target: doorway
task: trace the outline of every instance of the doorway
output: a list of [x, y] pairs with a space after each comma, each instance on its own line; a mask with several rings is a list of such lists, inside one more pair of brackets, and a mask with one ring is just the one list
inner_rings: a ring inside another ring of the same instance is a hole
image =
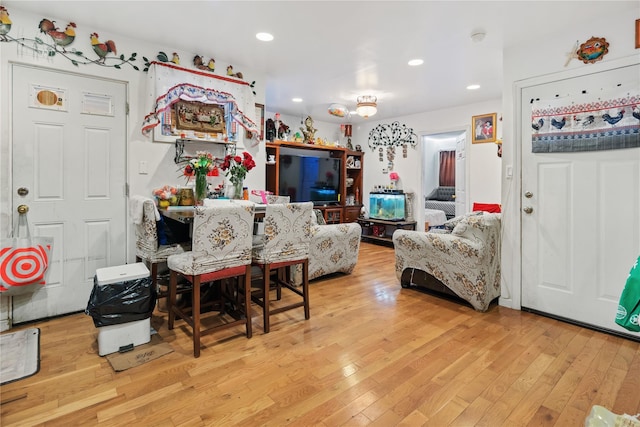
[[441, 133], [424, 135], [422, 137], [423, 156], [423, 174], [422, 185], [423, 201], [421, 205], [424, 210], [424, 198], [432, 191], [441, 185], [441, 171], [440, 162], [442, 157], [441, 153], [455, 151], [455, 166], [454, 170], [455, 184], [455, 215], [461, 215], [467, 211], [468, 201], [467, 189], [466, 138], [467, 130], [460, 130]]

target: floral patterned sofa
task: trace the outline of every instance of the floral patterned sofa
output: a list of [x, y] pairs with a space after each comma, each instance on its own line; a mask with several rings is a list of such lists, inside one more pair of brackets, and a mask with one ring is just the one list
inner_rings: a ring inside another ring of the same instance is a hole
[[[445, 229], [434, 232], [425, 232], [398, 230], [393, 235], [396, 263], [396, 274], [404, 288], [412, 285], [421, 286], [420, 280], [413, 280], [421, 274], [413, 274], [419, 272], [424, 276], [432, 276], [441, 285], [469, 303], [478, 311], [486, 311], [493, 300], [500, 296], [501, 214], [475, 212], [450, 219], [445, 225]], [[431, 289], [436, 289], [431, 286], [425, 286]]]
[[[350, 274], [354, 269], [358, 259], [361, 233], [361, 226], [357, 223], [326, 224], [321, 211], [314, 209], [312, 232], [309, 255], [309, 281], [333, 273], [339, 272]], [[301, 269], [297, 267], [292, 281], [297, 284], [301, 283]]]

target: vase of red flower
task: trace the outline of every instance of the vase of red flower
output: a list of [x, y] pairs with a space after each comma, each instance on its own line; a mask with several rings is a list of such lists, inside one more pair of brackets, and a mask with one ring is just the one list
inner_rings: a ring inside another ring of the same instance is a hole
[[211, 154], [211, 153], [198, 151], [195, 158], [190, 159], [185, 167], [184, 166], [183, 174], [188, 177], [195, 177], [195, 194], [196, 204], [201, 205], [208, 194], [208, 189], [207, 176], [218, 176], [218, 171], [215, 165], [215, 160]]
[[239, 199], [243, 199], [243, 184], [247, 173], [255, 167], [255, 162], [249, 152], [243, 152], [242, 155], [226, 155], [220, 169], [226, 172], [228, 178], [232, 185], [230, 189], [234, 194], [228, 194], [229, 198]]

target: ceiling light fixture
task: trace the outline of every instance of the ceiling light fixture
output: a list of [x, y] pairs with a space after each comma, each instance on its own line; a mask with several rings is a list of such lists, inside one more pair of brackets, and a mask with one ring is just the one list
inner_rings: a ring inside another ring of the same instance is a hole
[[272, 34], [264, 32], [261, 32], [256, 34], [256, 38], [261, 41], [271, 41], [275, 38], [274, 37]]
[[468, 86], [467, 85], [466, 89], [471, 90], [475, 90], [480, 88], [480, 85], [478, 84], [472, 84]]
[[475, 30], [472, 32], [470, 37], [473, 42], [478, 43], [483, 41], [486, 35], [486, 33], [484, 30], [478, 29], [479, 30]]
[[357, 97], [357, 106], [356, 110], [357, 114], [365, 118], [375, 115], [377, 111], [377, 100], [376, 96], [367, 95]]
[[409, 61], [408, 60], [408, 65], [411, 66], [418, 66], [423, 64], [425, 62], [421, 59], [413, 59]]
[[304, 100], [301, 98], [295, 97], [297, 98], [292, 98], [292, 102], [300, 103]]

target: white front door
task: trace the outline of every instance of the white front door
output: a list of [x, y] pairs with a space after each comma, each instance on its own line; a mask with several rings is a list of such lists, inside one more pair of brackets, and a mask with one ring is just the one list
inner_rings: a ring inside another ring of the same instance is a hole
[[467, 211], [466, 170], [466, 133], [462, 133], [456, 140], [456, 155], [455, 178], [455, 216], [464, 215]]
[[531, 101], [567, 97], [579, 101], [581, 94], [607, 93], [628, 88], [631, 93], [637, 93], [640, 83], [640, 65], [634, 65], [529, 87], [522, 89], [522, 133], [521, 137], [522, 169], [521, 219], [522, 223], [522, 307], [626, 334], [633, 335], [614, 323], [619, 298], [630, 270], [640, 251], [640, 148], [585, 152], [531, 153]]
[[29, 206], [28, 218], [32, 235], [50, 236], [54, 238], [53, 251], [46, 285], [34, 293], [13, 297], [13, 324], [82, 310], [86, 308], [96, 269], [126, 263], [126, 199], [125, 195], [126, 163], [126, 84], [68, 73], [14, 64], [12, 68], [12, 187], [14, 212], [18, 205]]

